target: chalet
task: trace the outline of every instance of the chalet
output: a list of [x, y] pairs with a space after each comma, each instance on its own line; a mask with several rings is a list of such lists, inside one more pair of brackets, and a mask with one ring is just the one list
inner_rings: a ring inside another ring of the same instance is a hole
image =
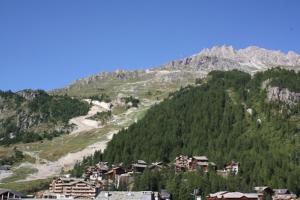
[[238, 174], [239, 170], [239, 163], [234, 161], [232, 161], [232, 162], [228, 164], [225, 166], [225, 170], [230, 173], [232, 173], [236, 175]]
[[182, 155], [179, 156], [175, 158], [175, 168], [176, 172], [185, 171], [194, 171], [198, 169], [202, 169], [204, 172], [208, 172], [210, 166], [216, 167], [215, 163], [211, 162], [209, 162], [208, 158], [205, 156], [196, 156], [190, 157]]
[[21, 199], [26, 197], [25, 195], [19, 192], [7, 189], [0, 189], [0, 198], [1, 200], [16, 199]]
[[56, 194], [62, 194], [66, 196], [66, 197], [83, 198], [93, 198], [98, 194], [99, 190], [100, 187], [85, 181], [83, 179], [63, 178], [54, 178], [52, 182], [49, 187], [50, 192]]
[[273, 196], [274, 192], [272, 188], [268, 186], [256, 186], [258, 187], [254, 187], [254, 190], [258, 193], [263, 194], [267, 194], [271, 196]]
[[175, 170], [176, 172], [185, 171], [189, 169], [189, 165], [190, 161], [189, 157], [184, 155], [179, 155], [179, 156], [175, 158]]
[[255, 193], [250, 193], [232, 192], [223, 191], [212, 194], [209, 194], [206, 198], [206, 200], [260, 200], [260, 198], [259, 194]]
[[155, 200], [155, 193], [151, 191], [137, 191], [133, 192], [133, 191], [128, 192], [122, 191], [102, 191], [96, 198], [96, 200], [134, 200]]
[[165, 190], [161, 190], [158, 194], [158, 199], [161, 200], [171, 200], [171, 194]]
[[229, 164], [225, 165], [225, 167], [221, 170], [217, 170], [217, 174], [223, 177], [228, 177], [228, 175], [233, 174], [233, 175], [237, 175], [239, 171], [239, 163], [234, 161], [230, 162]]
[[148, 166], [146, 162], [142, 160], [138, 160], [137, 163], [133, 163], [131, 166], [131, 171], [134, 172], [138, 172], [142, 173]]
[[113, 167], [111, 170], [106, 173], [108, 179], [111, 180], [117, 180], [117, 177], [120, 175], [125, 173], [125, 169], [121, 166], [116, 166], [118, 167]]
[[94, 166], [90, 166], [86, 167], [84, 174], [84, 177], [92, 181], [103, 181], [101, 180], [105, 179], [105, 175], [108, 171], [109, 170], [108, 163], [106, 162], [100, 162]]
[[119, 188], [122, 186], [128, 186], [134, 182], [134, 172], [128, 172], [123, 174], [122, 174], [118, 176], [117, 177], [117, 181], [116, 179], [115, 185], [118, 189]]
[[273, 200], [296, 200], [297, 198], [297, 196], [289, 191], [288, 189], [273, 189], [274, 193], [273, 198]]

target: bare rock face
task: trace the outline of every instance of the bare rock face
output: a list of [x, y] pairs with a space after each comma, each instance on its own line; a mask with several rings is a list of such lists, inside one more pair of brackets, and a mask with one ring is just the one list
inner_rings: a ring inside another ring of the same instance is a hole
[[18, 95], [26, 99], [27, 100], [31, 101], [35, 98], [45, 93], [39, 90], [35, 90], [27, 89], [25, 90], [24, 90], [17, 92]]
[[269, 87], [267, 90], [267, 97], [268, 101], [278, 101], [283, 102], [291, 106], [297, 104], [299, 101], [300, 103], [300, 93], [296, 93], [288, 90], [287, 88], [283, 88], [281, 89], [278, 87]]
[[280, 51], [269, 50], [253, 46], [242, 49], [235, 49], [231, 46], [216, 46], [209, 49], [204, 49], [200, 52], [194, 55], [183, 58], [178, 60], [174, 60], [165, 64], [143, 70], [132, 71], [118, 70], [114, 72], [102, 72], [86, 78], [80, 79], [65, 88], [64, 92], [75, 92], [87, 90], [87, 88], [91, 90], [99, 88], [108, 90], [112, 89], [111, 85], [114, 85], [113, 91], [117, 91], [121, 88], [126, 87], [125, 83], [130, 83], [131, 87], [135, 83], [141, 84], [146, 82], [150, 85], [161, 85], [162, 87], [169, 84], [177, 84], [186, 85], [192, 83], [197, 78], [203, 78], [210, 72], [216, 70], [226, 71], [235, 69], [253, 74], [259, 71], [263, 71], [271, 68], [280, 66], [280, 67], [291, 70], [300, 71], [300, 55], [293, 52], [284, 53]]

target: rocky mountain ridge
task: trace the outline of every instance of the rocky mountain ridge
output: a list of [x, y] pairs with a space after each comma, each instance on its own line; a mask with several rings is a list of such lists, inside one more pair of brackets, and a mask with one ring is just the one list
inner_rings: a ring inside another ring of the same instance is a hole
[[[112, 72], [104, 72], [85, 78], [77, 80], [68, 86], [62, 89], [53, 92], [64, 93], [75, 95], [83, 90], [87, 90], [92, 94], [99, 93], [100, 90], [106, 90], [109, 94], [112, 89], [121, 92], [135, 95], [135, 91], [141, 89], [144, 93], [151, 85], [164, 88], [164, 87], [168, 88], [172, 86], [178, 87], [193, 83], [196, 78], [201, 78], [207, 75], [210, 71], [217, 70], [226, 71], [236, 69], [247, 72], [251, 74], [271, 68], [280, 66], [287, 69], [300, 70], [300, 56], [291, 50], [286, 54], [280, 51], [267, 50], [267, 49], [252, 46], [242, 49], [235, 49], [231, 46], [216, 46], [209, 49], [204, 49], [197, 54], [181, 59], [169, 62], [160, 66], [154, 67], [148, 69], [131, 71], [119, 70]], [[131, 87], [124, 86], [125, 83], [131, 86]]]

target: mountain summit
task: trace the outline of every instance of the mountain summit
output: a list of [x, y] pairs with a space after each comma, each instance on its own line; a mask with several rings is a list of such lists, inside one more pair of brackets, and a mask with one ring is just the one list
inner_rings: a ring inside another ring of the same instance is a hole
[[250, 46], [246, 48], [237, 50], [230, 46], [216, 46], [209, 49], [204, 49], [199, 53], [189, 57], [170, 63], [165, 66], [179, 68], [187, 65], [192, 68], [200, 70], [200, 71], [224, 69], [239, 69], [248, 72], [253, 73], [257, 71], [265, 70], [270, 68], [279, 66], [283, 66], [297, 70], [300, 70], [300, 55], [299, 55], [292, 51], [290, 51], [286, 54], [280, 51], [269, 50], [261, 48], [254, 46]]
[[205, 77], [210, 71], [217, 70], [226, 71], [236, 69], [253, 74], [256, 72], [279, 66], [283, 68], [299, 71], [300, 69], [300, 56], [294, 52], [291, 51], [286, 54], [280, 51], [269, 50], [253, 46], [238, 50], [233, 48], [232, 46], [216, 46], [209, 49], [203, 49], [200, 53], [181, 59], [177, 60], [155, 67], [143, 70], [127, 71], [118, 70], [114, 72], [102, 72], [89, 77], [77, 80], [66, 88], [54, 91], [59, 93], [68, 94], [73, 96], [82, 95], [86, 96], [98, 94], [100, 91], [104, 91], [110, 95], [115, 96], [122, 94], [139, 96], [143, 93], [150, 91], [154, 88], [158, 88], [164, 91], [170, 92], [170, 88], [178, 88], [189, 84], [194, 83], [195, 79]]

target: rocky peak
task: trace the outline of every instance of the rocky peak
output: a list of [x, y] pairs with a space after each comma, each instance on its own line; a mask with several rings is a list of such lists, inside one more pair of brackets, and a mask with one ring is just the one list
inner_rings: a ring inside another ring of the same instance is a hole
[[35, 98], [42, 95], [46, 95], [47, 93], [41, 90], [36, 90], [26, 89], [24, 90], [18, 91], [17, 94], [22, 97], [26, 99], [27, 100], [31, 101]]
[[250, 46], [246, 48], [237, 50], [230, 46], [217, 46], [210, 49], [205, 49], [195, 56], [214, 56], [220, 58], [230, 59], [240, 63], [240, 64], [245, 65], [254, 66], [258, 68], [267, 68], [277, 66], [300, 66], [300, 56], [294, 52], [291, 51], [286, 54], [280, 51], [269, 50], [261, 48], [254, 46]]

